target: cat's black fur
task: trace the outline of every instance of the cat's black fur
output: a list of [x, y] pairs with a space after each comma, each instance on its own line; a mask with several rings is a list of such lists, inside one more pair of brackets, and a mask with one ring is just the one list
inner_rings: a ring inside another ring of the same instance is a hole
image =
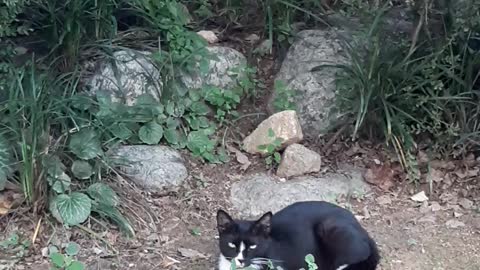
[[[380, 260], [380, 256], [374, 241], [362, 227], [348, 210], [327, 202], [313, 201], [306, 201], [292, 204], [273, 215], [270, 211], [256, 221], [234, 220], [223, 210], [219, 210], [217, 214], [217, 226], [220, 236], [219, 242], [221, 255], [229, 261], [238, 255], [241, 242], [246, 247], [243, 252], [245, 266], [256, 266], [256, 269], [268, 269], [264, 266], [260, 266], [262, 260], [255, 258], [269, 258], [276, 266], [280, 266], [286, 270], [297, 270], [303, 268], [307, 269], [305, 262], [305, 255], [310, 254], [315, 255], [315, 260], [320, 270], [334, 270], [338, 269], [353, 270], [375, 270]], [[346, 268], [340, 267], [348, 264]]]

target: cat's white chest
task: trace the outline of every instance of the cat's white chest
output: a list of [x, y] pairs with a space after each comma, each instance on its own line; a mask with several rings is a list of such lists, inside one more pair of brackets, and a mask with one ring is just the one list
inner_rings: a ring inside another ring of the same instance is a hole
[[222, 255], [220, 255], [218, 262], [218, 270], [230, 270], [231, 268], [231, 262], [228, 260]]

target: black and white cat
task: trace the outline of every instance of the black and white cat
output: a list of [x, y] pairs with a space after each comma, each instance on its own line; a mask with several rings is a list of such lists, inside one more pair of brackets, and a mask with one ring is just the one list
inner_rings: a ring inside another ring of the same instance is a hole
[[220, 256], [218, 264], [219, 270], [231, 270], [231, 260], [234, 260], [237, 269], [246, 268], [262, 270], [270, 269], [266, 266], [273, 264], [274, 269], [294, 270], [307, 269], [304, 257], [308, 254], [313, 254], [319, 270], [375, 270], [380, 260], [380, 256], [374, 241], [362, 227], [351, 213], [345, 209], [330, 203], [317, 201], [304, 201], [295, 203], [274, 214], [270, 212], [266, 213], [256, 221], [242, 220], [233, 220], [224, 210], [217, 210], [217, 228], [219, 232], [219, 238]]

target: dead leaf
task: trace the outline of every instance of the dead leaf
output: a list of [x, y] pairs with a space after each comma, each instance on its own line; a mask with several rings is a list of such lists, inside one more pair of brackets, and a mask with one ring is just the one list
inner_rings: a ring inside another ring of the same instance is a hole
[[436, 218], [435, 216], [430, 214], [431, 215], [427, 215], [419, 219], [418, 220], [419, 223], [434, 223], [436, 222]]
[[467, 170], [463, 171], [463, 172], [459, 170], [455, 171], [455, 175], [461, 179], [464, 179], [472, 177], [476, 177], [478, 175], [479, 169], [477, 168], [475, 169]]
[[203, 38], [210, 44], [212, 44], [218, 42], [218, 38], [216, 34], [212, 31], [204, 30], [202, 30], [196, 33], [201, 36]]
[[363, 176], [365, 181], [369, 183], [377, 186], [381, 189], [385, 191], [389, 190], [394, 184], [394, 179], [393, 181], [394, 173], [394, 169], [393, 171], [389, 165], [390, 164], [385, 163], [384, 165], [377, 166], [375, 165], [370, 168], [365, 172]]
[[434, 212], [436, 212], [441, 210], [444, 208], [437, 202], [431, 202], [430, 206], [429, 206], [431, 211]]
[[260, 37], [256, 34], [252, 34], [248, 35], [245, 39], [247, 42], [254, 43], [260, 40]]
[[0, 192], [0, 216], [6, 215], [9, 211], [15, 208], [21, 204], [22, 199], [22, 195], [13, 191], [9, 190], [5, 190]]
[[383, 196], [379, 196], [376, 200], [378, 204], [383, 205], [387, 205], [392, 203], [392, 201], [389, 195], [381, 195]]
[[422, 191], [416, 194], [411, 197], [411, 200], [418, 202], [423, 202], [428, 201], [429, 198], [426, 195], [424, 191]]
[[424, 164], [428, 163], [430, 159], [429, 158], [427, 154], [423, 151], [419, 150], [421, 151], [418, 151], [417, 155], [417, 159], [420, 164]]
[[235, 153], [236, 159], [241, 165], [242, 163], [241, 170], [245, 171], [251, 164], [251, 163], [248, 157], [243, 153], [239, 150], [234, 147], [227, 144], [227, 150], [231, 152]]
[[465, 198], [461, 198], [458, 202], [459, 205], [463, 207], [463, 208], [468, 210], [473, 208], [474, 203], [470, 200]]
[[208, 256], [196, 250], [184, 248], [178, 248], [178, 252], [179, 252], [181, 256], [192, 259], [204, 259], [208, 258]]
[[443, 171], [433, 168], [431, 168], [427, 176], [428, 179], [433, 182], [437, 183], [442, 182], [445, 178], [445, 174]]
[[430, 166], [433, 168], [438, 169], [452, 170], [456, 167], [454, 162], [452, 161], [437, 160], [433, 160], [430, 162]]
[[455, 219], [451, 219], [446, 222], [446, 226], [449, 228], [455, 229], [457, 228], [464, 227], [465, 225], [464, 223]]

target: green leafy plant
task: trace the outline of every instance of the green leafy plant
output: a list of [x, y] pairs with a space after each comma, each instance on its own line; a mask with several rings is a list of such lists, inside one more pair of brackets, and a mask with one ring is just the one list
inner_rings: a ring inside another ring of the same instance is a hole
[[12, 254], [13, 253], [16, 258], [21, 258], [28, 254], [27, 253], [28, 250], [31, 245], [31, 242], [27, 239], [21, 241], [21, 240], [20, 236], [16, 233], [12, 233], [8, 238], [0, 242], [0, 250], [2, 250], [6, 253], [8, 253]]
[[48, 250], [49, 252], [49, 256], [52, 267], [52, 269], [76, 270], [81, 270], [85, 269], [85, 265], [82, 263], [74, 259], [78, 254], [80, 250], [80, 246], [77, 243], [71, 242], [66, 244], [64, 250], [63, 248], [64, 253], [61, 253], [59, 249], [55, 246], [50, 246]]
[[472, 101], [476, 99], [474, 83], [478, 78], [478, 71], [479, 55], [468, 49], [468, 44], [460, 42], [455, 34], [434, 49], [422, 47], [415, 49], [405, 44], [385, 43], [386, 37], [380, 27], [384, 9], [378, 12], [370, 28], [352, 42], [345, 42], [344, 47], [350, 61], [346, 64], [321, 65], [312, 71], [327, 67], [338, 67], [337, 84], [339, 106], [354, 122], [352, 137], [368, 135], [375, 138], [382, 138], [395, 149], [398, 159], [409, 175], [410, 180], [418, 180], [419, 175], [415, 157], [416, 137], [420, 135], [433, 137], [437, 143], [431, 147], [439, 149], [451, 145], [467, 125], [464, 116], [477, 113], [478, 104], [473, 105]]
[[283, 81], [279, 80], [277, 80], [274, 84], [274, 88], [275, 94], [273, 102], [274, 109], [277, 111], [290, 110], [295, 110], [296, 106], [294, 100], [295, 96], [295, 92], [292, 90], [287, 88], [287, 87]]
[[281, 155], [278, 151], [283, 142], [282, 138], [276, 137], [274, 131], [270, 128], [267, 135], [269, 139], [271, 142], [267, 144], [261, 145], [258, 146], [258, 150], [259, 150], [265, 153], [266, 157], [265, 158], [265, 162], [267, 166], [268, 167], [280, 164], [281, 160]]
[[308, 270], [317, 270], [318, 268], [318, 266], [316, 265], [314, 256], [310, 254], [309, 254], [305, 256], [305, 261], [307, 264]]

